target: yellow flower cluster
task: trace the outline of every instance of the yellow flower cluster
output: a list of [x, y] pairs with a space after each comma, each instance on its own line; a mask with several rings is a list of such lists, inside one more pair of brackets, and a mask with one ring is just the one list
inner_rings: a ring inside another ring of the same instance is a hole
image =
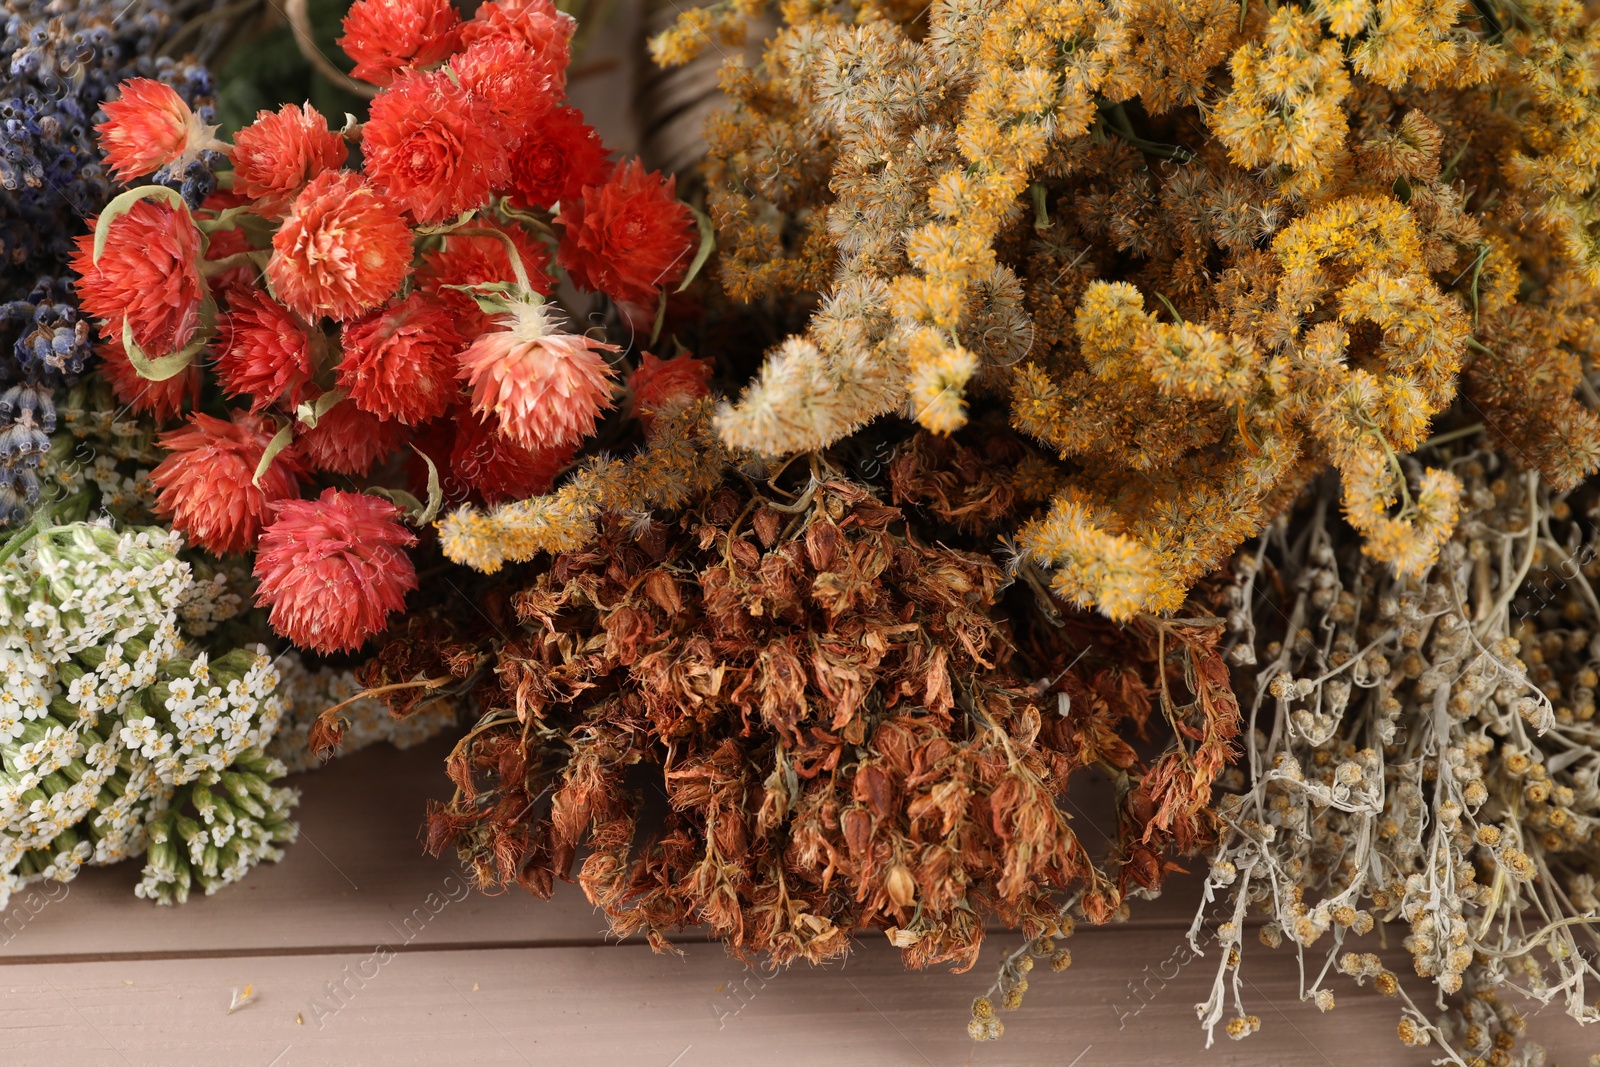
[[652, 426], [643, 449], [627, 461], [601, 456], [588, 460], [568, 482], [549, 494], [484, 510], [462, 506], [438, 522], [440, 547], [448, 559], [486, 573], [498, 572], [506, 563], [527, 561], [542, 553], [557, 553], [581, 548], [594, 538], [597, 519], [604, 514], [647, 514], [653, 509], [679, 507], [720, 483], [728, 468], [730, 459], [709, 429], [710, 403], [704, 401], [663, 412]]
[[[898, 414], [945, 435], [992, 411], [1056, 455], [1054, 502], [1019, 530], [1018, 543], [1068, 600], [1118, 618], [1178, 607], [1190, 587], [1330, 466], [1340, 475], [1344, 513], [1372, 556], [1412, 575], [1430, 566], [1455, 525], [1461, 489], [1428, 436], [1477, 432], [1564, 488], [1600, 467], [1600, 397], [1587, 380], [1600, 334], [1600, 25], [1577, 4], [1544, 0], [1326, 0], [1304, 5], [1201, 0], [936, 0], [930, 7], [787, 0], [759, 68], [731, 61], [722, 80], [733, 106], [708, 129], [708, 207], [718, 230], [720, 280], [736, 300], [814, 291], [819, 301], [805, 332], [778, 345], [742, 396], [714, 414], [724, 444], [777, 457], [833, 445], [880, 416]], [[736, 15], [758, 13], [757, 0], [692, 13], [656, 46], [659, 59], [684, 60], [693, 41], [734, 40]]]

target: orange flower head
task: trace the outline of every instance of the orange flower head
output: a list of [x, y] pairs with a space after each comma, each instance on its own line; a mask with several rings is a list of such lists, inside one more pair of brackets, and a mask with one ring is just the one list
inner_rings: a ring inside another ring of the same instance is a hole
[[336, 43], [356, 62], [351, 76], [375, 85], [388, 86], [400, 71], [430, 67], [442, 61], [459, 48], [461, 28], [459, 12], [446, 0], [359, 0], [350, 7], [343, 21], [344, 34]]
[[504, 125], [513, 142], [518, 141], [554, 108], [563, 92], [563, 71], [552, 67], [525, 44], [503, 37], [491, 37], [476, 42], [450, 61], [465, 91], [486, 102]]
[[653, 302], [661, 289], [684, 277], [692, 256], [694, 222], [689, 208], [675, 199], [675, 179], [646, 171], [639, 159], [620, 165], [604, 185], [585, 187], [577, 200], [562, 202], [563, 235], [558, 258], [578, 286], [605, 294], [617, 302], [644, 305]]
[[343, 356], [338, 372], [338, 381], [355, 405], [381, 418], [413, 426], [445, 413], [459, 394], [455, 356], [465, 342], [457, 331], [453, 310], [419, 290], [399, 301], [345, 326], [342, 335]]
[[118, 100], [104, 102], [102, 108], [108, 119], [95, 127], [106, 162], [120, 182], [124, 183], [167, 166], [180, 171], [202, 152], [209, 150], [227, 151], [227, 146], [215, 137], [216, 126], [203, 124], [173, 87], [148, 78], [132, 78], [120, 84]]
[[412, 255], [411, 234], [400, 212], [353, 171], [329, 170], [312, 179], [295, 200], [286, 219], [273, 238], [273, 251], [266, 272], [280, 301], [308, 321], [326, 315], [344, 321], [383, 303], [404, 282]]
[[372, 102], [362, 141], [366, 171], [374, 186], [421, 224], [431, 224], [486, 205], [492, 192], [508, 184], [509, 134], [488, 101], [470, 93], [442, 72], [406, 75]]
[[259, 487], [253, 484], [254, 473], [274, 432], [266, 417], [235, 410], [230, 421], [195, 412], [190, 417], [188, 426], [162, 434], [157, 443], [169, 453], [150, 476], [159, 491], [154, 509], [195, 545], [218, 555], [244, 551], [253, 547], [272, 502], [297, 495], [300, 463], [290, 449], [279, 453], [263, 475]]
[[461, 356], [461, 373], [473, 389], [473, 409], [481, 416], [494, 416], [499, 422], [502, 433], [530, 450], [543, 451], [576, 445], [593, 432], [601, 411], [612, 407], [612, 368], [600, 353], [618, 351], [618, 347], [588, 337], [557, 332], [558, 319], [547, 304], [526, 299], [511, 302], [500, 323], [507, 328], [481, 335]]
[[329, 488], [316, 500], [285, 500], [273, 505], [274, 519], [262, 535], [254, 570], [258, 583], [256, 605], [270, 607], [270, 621], [275, 631], [304, 648], [323, 653], [355, 650], [385, 626], [388, 613], [403, 609], [406, 593], [417, 588], [416, 572], [405, 549], [417, 540], [398, 520], [399, 508], [380, 497]]
[[522, 499], [548, 492], [555, 478], [572, 459], [575, 449], [572, 445], [540, 450], [529, 449], [501, 432], [497, 420], [482, 418], [463, 410], [456, 420], [456, 433], [449, 455], [450, 472], [487, 504]]
[[255, 122], [238, 132], [233, 156], [235, 192], [255, 202], [255, 208], [268, 216], [280, 216], [308, 182], [322, 172], [342, 167], [349, 153], [343, 137], [330, 130], [326, 118], [308, 103], [303, 107], [289, 103], [276, 112], [259, 111]]
[[297, 405], [314, 371], [311, 338], [294, 316], [260, 289], [235, 289], [229, 293], [230, 310], [220, 318], [220, 352], [215, 365], [220, 384], [229, 396], [250, 395], [252, 411], [261, 412], [281, 398], [291, 406]]
[[541, 68], [556, 73], [558, 95], [564, 93], [566, 70], [570, 61], [570, 43], [576, 24], [572, 17], [559, 11], [551, 0], [500, 0], [479, 5], [474, 17], [462, 27], [462, 43], [469, 47], [482, 41], [498, 39], [513, 41], [526, 47], [536, 56]]
[[206, 291], [197, 266], [201, 257], [201, 236], [185, 209], [179, 210], [168, 203], [146, 199], [136, 202], [128, 212], [112, 221], [106, 246], [97, 264], [93, 255], [93, 229], [79, 237], [69, 266], [79, 277], [76, 287], [81, 308], [110, 325], [105, 333], [120, 341], [124, 317], [131, 324], [134, 340], [146, 356], [153, 358], [174, 353], [189, 344], [200, 325], [200, 309]]
[[533, 127], [525, 131], [511, 157], [511, 187], [509, 196], [515, 206], [546, 209], [580, 200], [584, 186], [603, 184], [611, 170], [606, 149], [595, 129], [585, 122], [581, 112], [569, 106], [561, 106], [554, 109]]
[[296, 449], [314, 469], [326, 473], [363, 476], [400, 446], [407, 429], [397, 422], [383, 420], [361, 409], [352, 402], [346, 400], [336, 404], [318, 419], [315, 427], [297, 426]]
[[710, 392], [709, 384], [713, 368], [710, 361], [696, 358], [687, 353], [665, 361], [645, 351], [639, 367], [629, 376], [628, 384], [633, 396], [633, 411], [648, 431], [658, 412], [708, 396]]

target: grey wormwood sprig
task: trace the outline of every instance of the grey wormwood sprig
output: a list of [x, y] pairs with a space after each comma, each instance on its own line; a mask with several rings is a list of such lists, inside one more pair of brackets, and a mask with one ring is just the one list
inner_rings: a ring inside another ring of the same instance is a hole
[[270, 784], [286, 772], [281, 762], [264, 756], [281, 714], [277, 671], [263, 648], [231, 650], [213, 657], [187, 641], [179, 618], [194, 617], [207, 623], [227, 613], [230, 604], [198, 609], [194, 591], [223, 588], [211, 583], [197, 588], [189, 564], [178, 558], [179, 536], [157, 528], [121, 530], [82, 521], [54, 527], [40, 515], [0, 549], [0, 908], [17, 888], [42, 878], [69, 882], [83, 864], [107, 864], [150, 851], [138, 894], [166, 903], [181, 902], [195, 885], [212, 893], [264, 859], [277, 859], [297, 832], [287, 815], [298, 794]]
[[[1582, 523], [1573, 514], [1579, 497], [1547, 492], [1536, 477], [1481, 451], [1448, 464], [1464, 485], [1462, 520], [1434, 566], [1419, 579], [1402, 580], [1360, 553], [1356, 537], [1320, 504], [1273, 526], [1255, 549], [1237, 558], [1229, 619], [1241, 696], [1251, 724], [1238, 789], [1216, 805], [1225, 827], [1191, 936], [1220, 897], [1233, 912], [1217, 931], [1221, 951], [1211, 997], [1196, 1007], [1209, 1034], [1220, 1021], [1235, 1039], [1257, 1029], [1241, 997], [1242, 928], [1251, 913], [1266, 918], [1260, 939], [1271, 947], [1290, 944], [1302, 963], [1302, 998], [1331, 1010], [1335, 972], [1400, 1000], [1399, 1039], [1410, 1045], [1436, 1045], [1450, 1064], [1543, 1064], [1545, 1053], [1525, 1037], [1526, 1017], [1518, 1002], [1560, 1003], [1580, 1023], [1600, 1023], [1600, 898], [1600, 726], [1594, 719], [1600, 661], [1600, 603], [1591, 584], [1600, 574], [1592, 506]], [[1380, 923], [1405, 922], [1415, 971], [1435, 986], [1434, 1007], [1418, 1002], [1361, 940]]]

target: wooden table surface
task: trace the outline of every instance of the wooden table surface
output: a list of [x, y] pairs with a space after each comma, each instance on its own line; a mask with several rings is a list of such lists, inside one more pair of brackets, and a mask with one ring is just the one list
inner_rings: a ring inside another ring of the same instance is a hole
[[[300, 1066], [304, 1065], [575, 1064], [682, 1067], [728, 1064], [1043, 1065], [1423, 1065], [1433, 1057], [1394, 1040], [1395, 1005], [1372, 991], [1337, 985], [1338, 1008], [1326, 1015], [1298, 1000], [1294, 956], [1257, 947], [1245, 957], [1245, 988], [1263, 1031], [1239, 1044], [1223, 1037], [1207, 1052], [1192, 1009], [1209, 985], [1212, 956], [1182, 964], [1194, 884], [1173, 889], [1121, 928], [1081, 929], [1069, 942], [1075, 963], [1063, 974], [1036, 969], [1024, 1006], [1007, 1016], [1001, 1041], [976, 1045], [964, 1033], [968, 1003], [991, 983], [994, 962], [1017, 938], [997, 935], [971, 973], [907, 972], [884, 940], [865, 938], [845, 964], [767, 974], [732, 961], [719, 945], [685, 937], [683, 957], [655, 955], [643, 943], [607, 941], [604, 923], [575, 886], [561, 885], [550, 903], [516, 892], [492, 898], [469, 892], [451, 861], [425, 857], [417, 837], [426, 798], [447, 794], [441, 742], [406, 751], [378, 746], [294, 780], [302, 788], [301, 837], [282, 863], [261, 868], [215, 896], [164, 909], [133, 896], [138, 864], [88, 871], [70, 884], [25, 889], [0, 920], [0, 1064]], [[1529, 1025], [1561, 1064], [1578, 1067], [1600, 1040], [1549, 1008]], [[234, 989], [253, 986], [251, 1001], [229, 1014]], [[1419, 1000], [1426, 992], [1414, 977], [1406, 984]]]

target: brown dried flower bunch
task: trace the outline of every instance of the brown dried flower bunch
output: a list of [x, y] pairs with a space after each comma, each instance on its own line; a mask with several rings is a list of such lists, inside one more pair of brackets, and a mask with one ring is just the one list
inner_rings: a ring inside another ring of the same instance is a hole
[[[988, 920], [1061, 935], [1067, 902], [1094, 921], [1106, 921], [1137, 891], [1157, 888], [1176, 858], [1215, 840], [1209, 796], [1239, 728], [1215, 619], [1150, 620], [1125, 628], [1086, 616], [1059, 616], [1031, 567], [1019, 582], [989, 558], [944, 544], [987, 521], [1008, 521], [1027, 482], [997, 472], [1027, 469], [1026, 451], [1003, 429], [970, 445], [922, 436], [887, 444], [882, 453], [892, 486], [882, 497], [837, 454], [818, 454], [784, 472], [726, 468], [723, 482], [675, 513], [601, 520], [598, 539], [523, 570], [511, 602], [516, 621], [496, 653], [493, 708], [457, 747], [448, 765], [457, 796], [430, 814], [429, 845], [469, 858], [484, 886], [519, 884], [543, 897], [583, 859], [576, 877], [619, 935], [642, 930], [659, 949], [679, 927], [704, 923], [739, 954], [819, 961], [844, 954], [851, 933], [881, 928], [912, 965], [974, 962]], [[1118, 825], [1110, 855], [1091, 856], [1059, 801], [1074, 773], [1093, 766], [1113, 780]], [[1153, 760], [1132, 746], [1146, 733], [1166, 740]]]
[[[1332, 975], [1342, 973], [1400, 1000], [1400, 1038], [1412, 1045], [1436, 1044], [1455, 1064], [1543, 1063], [1533, 1047], [1510, 1057], [1525, 1028], [1517, 999], [1560, 1003], [1579, 1021], [1600, 1022], [1600, 892], [1600, 735], [1594, 702], [1600, 667], [1599, 545], [1593, 489], [1571, 496], [1544, 488], [1537, 474], [1479, 450], [1444, 464], [1464, 486], [1461, 520], [1435, 565], [1420, 577], [1398, 576], [1359, 553], [1359, 539], [1320, 504], [1272, 527], [1257, 549], [1240, 554], [1229, 612], [1233, 658], [1246, 679], [1248, 790], [1221, 798], [1216, 811], [1228, 828], [1213, 860], [1205, 898], [1229, 901], [1213, 995], [1200, 1011], [1209, 1031], [1231, 1012], [1226, 1032], [1237, 1038], [1252, 1030], [1240, 992], [1244, 924], [1252, 914], [1266, 918], [1260, 939], [1272, 948], [1287, 943], [1302, 959], [1303, 996], [1325, 1010], [1333, 1007]], [[1381, 923], [1405, 922], [1416, 973], [1436, 985], [1442, 1018], [1420, 1007], [1397, 976], [1355, 942]]]

